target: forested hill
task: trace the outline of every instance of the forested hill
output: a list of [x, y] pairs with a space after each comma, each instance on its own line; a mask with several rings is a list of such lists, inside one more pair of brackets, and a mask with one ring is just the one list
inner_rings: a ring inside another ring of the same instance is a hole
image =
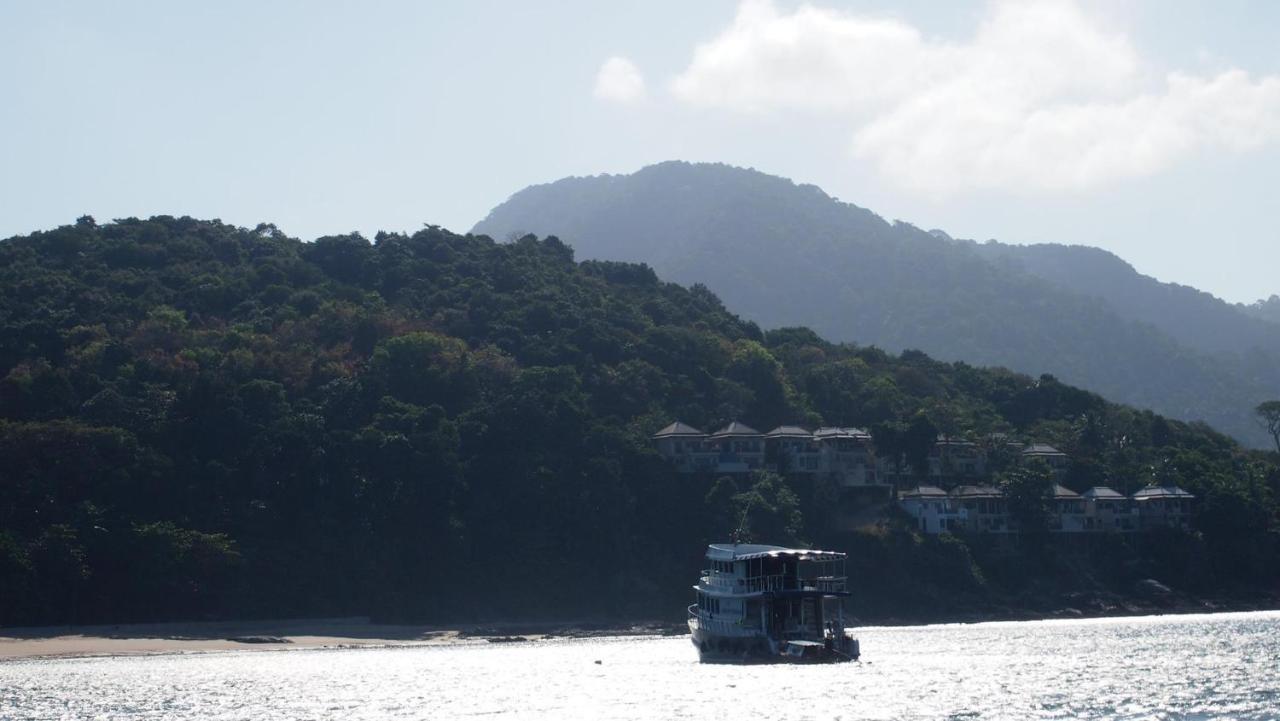
[[1274, 364], [1280, 364], [1280, 327], [1241, 308], [1191, 287], [1162, 282], [1139, 273], [1129, 264], [1113, 254], [1098, 248], [1049, 244], [1018, 246], [990, 241], [972, 246], [983, 257], [1044, 279], [1064, 289], [1105, 300], [1118, 315], [1151, 324], [1190, 349], [1231, 356], [1252, 352], [1265, 353]]
[[[187, 218], [128, 219], [101, 225], [86, 217], [69, 226], [0, 242], [0, 624], [351, 614], [437, 620], [529, 617], [679, 615], [705, 541], [725, 538], [750, 509], [748, 527], [768, 540], [854, 543], [833, 537], [823, 490], [768, 476], [749, 482], [678, 475], [651, 450], [648, 435], [674, 418], [706, 427], [737, 418], [762, 428], [784, 423], [855, 425], [981, 436], [999, 431], [1055, 444], [1075, 459], [1067, 483], [1079, 489], [1104, 481], [1128, 491], [1152, 479], [1179, 483], [1200, 497], [1196, 529], [1163, 564], [1163, 581], [1206, 590], [1275, 583], [1276, 457], [1244, 450], [1217, 432], [1113, 404], [1057, 381], [826, 342], [807, 329], [762, 331], [728, 312], [707, 289], [664, 283], [645, 265], [574, 260], [572, 249], [554, 238], [503, 243], [429, 227], [411, 235], [333, 236], [303, 244], [267, 225], [251, 230]], [[1003, 576], [1016, 587], [1034, 573], [998, 573], [1007, 559], [979, 569], [959, 541], [930, 546], [903, 529], [863, 539], [873, 551], [858, 556], [890, 609], [917, 603], [950, 609], [961, 591], [980, 596]], [[1147, 566], [1115, 565], [1116, 578], [1149, 571]]]
[[1275, 324], [1280, 325], [1280, 295], [1273, 295], [1265, 300], [1261, 300], [1249, 305], [1239, 305], [1238, 307], [1244, 312], [1256, 318], [1262, 319]]
[[683, 283], [703, 282], [736, 311], [768, 328], [803, 324], [834, 340], [872, 344], [892, 350], [918, 348], [938, 357], [1035, 373], [1048, 372], [1111, 398], [1186, 420], [1201, 419], [1255, 446], [1268, 442], [1253, 420], [1252, 409], [1265, 399], [1280, 396], [1280, 329], [1206, 294], [1144, 278], [1111, 254], [1058, 246], [1015, 247], [958, 241], [902, 223], [889, 223], [867, 210], [837, 201], [816, 188], [748, 170], [721, 165], [670, 162], [648, 167], [630, 175], [569, 178], [519, 191], [473, 229], [499, 239], [528, 232], [559, 235], [584, 257], [651, 263], [661, 277]]

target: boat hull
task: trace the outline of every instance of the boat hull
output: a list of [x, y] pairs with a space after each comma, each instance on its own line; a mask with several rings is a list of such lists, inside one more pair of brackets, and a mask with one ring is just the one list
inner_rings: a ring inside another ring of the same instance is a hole
[[700, 661], [706, 663], [756, 663], [780, 661], [779, 655], [770, 640], [762, 636], [753, 637], [747, 636], [730, 637], [711, 633], [699, 628], [691, 628], [691, 641], [698, 652]]
[[691, 624], [691, 641], [698, 652], [700, 663], [732, 663], [739, 664], [762, 663], [832, 663], [856, 661], [858, 657], [858, 643], [848, 638], [848, 653], [839, 651], [833, 644], [811, 643], [800, 649], [786, 643], [777, 641], [762, 635], [754, 636], [728, 636], [715, 634]]

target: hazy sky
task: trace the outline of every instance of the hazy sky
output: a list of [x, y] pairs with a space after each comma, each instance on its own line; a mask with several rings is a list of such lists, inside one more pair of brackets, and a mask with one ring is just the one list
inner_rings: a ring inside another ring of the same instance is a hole
[[808, 182], [887, 217], [977, 240], [1078, 243], [1108, 248], [1156, 278], [1196, 286], [1235, 302], [1280, 293], [1280, 205], [1275, 199], [1280, 177], [1280, 2], [1229, 0], [1199, 3], [1146, 0], [1015, 2], [892, 2], [888, 0], [563, 2], [90, 2], [0, 1], [0, 238], [67, 223], [85, 212], [99, 218], [185, 213], [250, 226], [266, 220], [303, 239], [348, 231], [411, 230], [431, 222], [462, 232], [520, 187], [569, 175], [628, 172], [665, 159], [728, 162]]

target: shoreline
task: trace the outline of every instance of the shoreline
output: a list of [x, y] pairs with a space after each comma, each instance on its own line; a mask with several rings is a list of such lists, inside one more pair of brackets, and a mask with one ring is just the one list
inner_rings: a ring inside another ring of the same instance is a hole
[[[279, 651], [291, 649], [441, 647], [468, 645], [535, 642], [556, 639], [637, 636], [687, 636], [686, 624], [661, 621], [573, 622], [497, 622], [470, 626], [372, 623], [367, 617], [335, 618], [241, 621], [169, 622], [98, 625], [0, 628], [0, 663], [25, 660], [183, 654], [235, 651]], [[1083, 611], [1070, 607], [1048, 612], [1007, 609], [990, 612], [910, 615], [856, 619], [851, 627], [884, 628], [914, 626], [1127, 618], [1280, 611], [1280, 598], [1261, 603], [1179, 603], [1164, 607], [1128, 604], [1110, 609]]]
[[1007, 607], [984, 611], [962, 611], [938, 614], [910, 614], [875, 616], [856, 619], [861, 627], [888, 627], [1020, 622], [1116, 619], [1163, 616], [1181, 616], [1280, 611], [1280, 596], [1268, 596], [1264, 598], [1245, 601], [1240, 599], [1192, 600], [1183, 599], [1165, 603], [1136, 602], [1131, 599], [1121, 600], [1113, 604], [1081, 604], [1077, 606], [1064, 605], [1050, 610], [1033, 610], [1025, 608]]
[[231, 651], [259, 651], [328, 648], [377, 648], [531, 642], [560, 638], [679, 635], [686, 632], [684, 625], [650, 621], [603, 623], [581, 622], [536, 623], [532, 622], [498, 622], [471, 626], [373, 623], [366, 617], [240, 621], [179, 622], [0, 628], [0, 663], [13, 660], [180, 654]]

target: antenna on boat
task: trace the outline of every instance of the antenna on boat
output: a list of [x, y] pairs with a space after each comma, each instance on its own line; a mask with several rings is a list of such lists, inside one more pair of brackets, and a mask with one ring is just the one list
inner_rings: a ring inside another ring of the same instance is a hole
[[755, 494], [751, 494], [743, 511], [738, 525], [731, 537], [733, 544], [739, 544], [744, 542], [743, 538], [745, 534], [745, 529], [747, 525], [749, 511], [755, 498]]

